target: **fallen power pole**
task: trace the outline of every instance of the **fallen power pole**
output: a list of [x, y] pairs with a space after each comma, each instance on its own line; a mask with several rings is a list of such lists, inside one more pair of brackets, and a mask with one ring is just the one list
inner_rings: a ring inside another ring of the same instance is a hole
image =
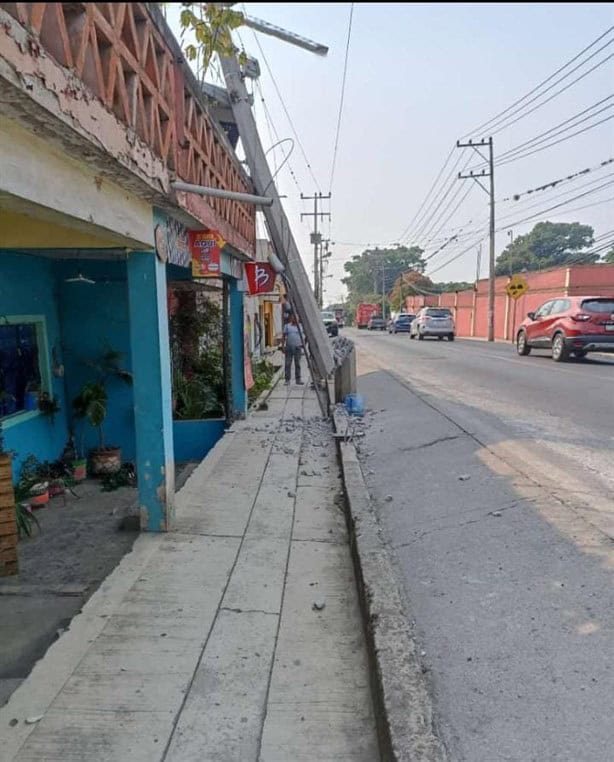
[[[458, 173], [458, 179], [473, 179], [490, 197], [490, 216], [489, 233], [490, 237], [489, 258], [488, 318], [488, 341], [494, 341], [495, 327], [494, 315], [495, 305], [495, 208], [494, 185], [494, 168], [493, 139], [492, 137], [476, 142], [470, 140], [466, 143], [457, 142], [457, 148], [473, 148], [489, 166], [489, 171], [483, 170], [479, 173], [470, 172], [465, 175]], [[489, 146], [489, 155], [488, 159], [480, 152], [479, 147]], [[488, 189], [480, 182], [480, 178], [490, 178]]]
[[274, 248], [285, 269], [284, 274], [290, 290], [290, 299], [297, 312], [308, 344], [305, 351], [311, 354], [313, 378], [323, 415], [328, 415], [328, 388], [325, 382], [335, 366], [332, 349], [297, 246], [280, 199], [260, 140], [240, 65], [236, 58], [221, 56], [220, 58], [235, 121], [237, 125], [256, 194], [262, 197], [273, 197], [272, 205], [264, 207], [263, 211]]

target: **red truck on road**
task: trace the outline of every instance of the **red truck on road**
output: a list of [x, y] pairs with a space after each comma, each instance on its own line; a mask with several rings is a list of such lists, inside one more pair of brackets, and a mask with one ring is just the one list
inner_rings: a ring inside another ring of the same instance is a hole
[[379, 314], [379, 305], [370, 303], [361, 303], [357, 305], [356, 314], [356, 320], [355, 320], [357, 328], [361, 329], [366, 328], [370, 318]]

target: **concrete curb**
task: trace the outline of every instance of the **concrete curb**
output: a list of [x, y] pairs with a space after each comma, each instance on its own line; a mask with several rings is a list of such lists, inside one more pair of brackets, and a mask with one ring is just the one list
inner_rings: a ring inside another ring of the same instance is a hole
[[[443, 745], [435, 733], [431, 698], [420, 662], [410, 620], [399, 589], [392, 565], [362, 472], [355, 447], [352, 443], [338, 440], [338, 450], [341, 463], [346, 497], [347, 522], [360, 602], [362, 608], [371, 672], [371, 680], [382, 762], [444, 762], [448, 759]], [[340, 422], [335, 415], [335, 429], [338, 430]]]

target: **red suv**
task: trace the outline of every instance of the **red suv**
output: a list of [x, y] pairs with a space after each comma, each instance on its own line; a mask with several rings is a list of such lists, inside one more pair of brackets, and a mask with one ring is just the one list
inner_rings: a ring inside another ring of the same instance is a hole
[[519, 328], [516, 337], [518, 355], [528, 355], [532, 348], [552, 349], [552, 359], [557, 362], [566, 361], [572, 353], [577, 358], [584, 358], [588, 352], [594, 351], [614, 353], [614, 297], [571, 296], [553, 299], [545, 303], [535, 312], [530, 312]]

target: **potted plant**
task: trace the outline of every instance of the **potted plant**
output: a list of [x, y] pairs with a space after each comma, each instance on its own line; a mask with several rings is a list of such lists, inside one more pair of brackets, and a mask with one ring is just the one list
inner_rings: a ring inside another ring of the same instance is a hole
[[43, 481], [34, 484], [30, 487], [29, 498], [30, 506], [38, 508], [47, 504], [50, 498], [49, 487], [49, 481]]
[[73, 409], [77, 417], [88, 421], [91, 426], [97, 429], [99, 440], [99, 447], [90, 451], [90, 461], [91, 473], [96, 476], [117, 472], [121, 467], [121, 449], [117, 446], [108, 446], [105, 441], [104, 430], [104, 424], [108, 411], [108, 398], [107, 385], [112, 378], [119, 379], [126, 383], [131, 383], [132, 379], [131, 373], [121, 368], [120, 364], [122, 353], [106, 345], [98, 358], [85, 362], [88, 366], [96, 371], [96, 380], [87, 382], [83, 386], [80, 393], [73, 401]]
[[71, 427], [69, 435], [69, 439], [62, 453], [61, 460], [65, 467], [71, 475], [73, 481], [76, 483], [82, 482], [87, 477], [87, 460], [82, 455], [83, 443], [81, 447], [81, 454], [77, 452], [75, 441], [74, 432]]
[[5, 450], [2, 422], [0, 418], [0, 577], [16, 574], [18, 570], [17, 561], [17, 529], [14, 493], [13, 488], [11, 454]]

